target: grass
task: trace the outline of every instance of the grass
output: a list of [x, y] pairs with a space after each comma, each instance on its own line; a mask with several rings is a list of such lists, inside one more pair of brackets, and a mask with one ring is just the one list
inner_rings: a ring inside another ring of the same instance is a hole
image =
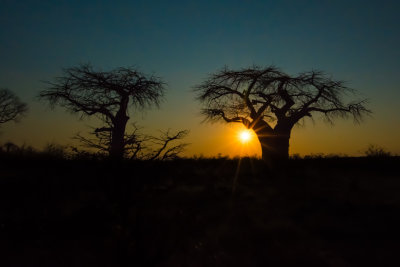
[[[80, 160], [66, 160], [58, 158], [2, 158], [0, 169], [0, 266], [246, 266], [379, 266], [400, 264], [397, 255], [400, 244], [400, 208], [400, 180], [398, 169], [400, 157], [324, 158], [293, 159], [280, 169], [268, 170], [261, 161], [246, 158], [242, 159], [238, 170], [238, 160], [220, 159], [183, 159], [165, 162], [150, 162], [138, 161], [115, 164], [94, 159]], [[236, 191], [232, 194], [233, 180], [237, 177]]]

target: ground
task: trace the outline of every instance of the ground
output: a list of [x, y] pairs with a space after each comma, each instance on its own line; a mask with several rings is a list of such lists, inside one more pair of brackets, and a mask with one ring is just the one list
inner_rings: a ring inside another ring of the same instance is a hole
[[330, 158], [294, 159], [272, 170], [258, 160], [248, 158], [240, 160], [216, 159], [184, 159], [166, 162], [125, 162], [120, 164], [94, 160], [68, 160], [45, 158], [17, 158], [2, 158], [0, 169], [0, 266], [7, 266], [376, 266], [395, 266], [400, 264], [397, 254], [400, 248], [400, 176], [397, 169], [400, 162], [399, 157], [365, 158]]

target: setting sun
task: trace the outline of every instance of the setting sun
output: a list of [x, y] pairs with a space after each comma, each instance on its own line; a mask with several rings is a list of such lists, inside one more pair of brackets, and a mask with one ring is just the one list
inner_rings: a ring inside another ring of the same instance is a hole
[[250, 141], [251, 137], [251, 134], [249, 130], [242, 130], [239, 134], [239, 138], [242, 143], [248, 143], [246, 142]]

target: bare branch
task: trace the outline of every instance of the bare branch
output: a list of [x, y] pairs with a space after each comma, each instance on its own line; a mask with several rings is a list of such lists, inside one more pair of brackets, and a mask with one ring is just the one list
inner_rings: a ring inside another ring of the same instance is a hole
[[226, 122], [240, 122], [250, 127], [260, 120], [268, 119], [272, 121], [277, 121], [276, 125], [282, 129], [283, 125], [289, 130], [301, 119], [305, 117], [311, 117], [313, 112], [323, 114], [328, 121], [332, 121], [336, 117], [346, 118], [351, 115], [357, 122], [365, 115], [371, 112], [365, 105], [367, 100], [351, 103], [346, 103], [345, 98], [350, 94], [355, 94], [354, 90], [346, 87], [342, 81], [336, 81], [326, 76], [323, 72], [317, 71], [304, 72], [296, 76], [290, 76], [273, 66], [262, 68], [253, 65], [253, 67], [236, 71], [230, 70], [226, 67], [212, 75], [204, 82], [194, 89], [198, 98], [204, 105], [202, 112], [208, 120], [222, 120]]
[[205, 114], [210, 120], [222, 118], [224, 121], [230, 123], [235, 122], [242, 123], [247, 126], [251, 125], [250, 124], [250, 122], [247, 118], [239, 116], [228, 118], [225, 114], [225, 112], [221, 109], [203, 109], [203, 114]]
[[88, 64], [84, 64], [77, 67], [64, 69], [64, 76], [59, 77], [51, 82], [44, 82], [49, 86], [39, 94], [39, 98], [48, 101], [52, 107], [59, 104], [74, 113], [82, 113], [86, 115], [92, 115], [100, 113], [110, 118], [113, 118], [121, 103], [123, 97], [131, 97], [131, 105], [139, 108], [143, 108], [153, 104], [158, 106], [163, 96], [164, 84], [160, 79], [154, 76], [147, 76], [131, 68], [118, 68], [108, 72], [96, 71]]
[[21, 102], [19, 98], [13, 94], [10, 90], [6, 89], [0, 89], [0, 124], [5, 123], [11, 121], [19, 121], [19, 120], [27, 111], [27, 106], [25, 103]]
[[93, 149], [101, 153], [108, 153], [109, 149], [109, 141], [105, 141], [108, 139], [105, 139], [103, 135], [99, 136], [99, 135], [94, 136], [97, 138], [91, 138], [82, 136], [80, 133], [77, 133], [72, 139], [76, 140], [81, 143], [81, 146], [91, 149]]
[[168, 145], [175, 140], [179, 140], [183, 138], [188, 135], [189, 131], [188, 130], [184, 130], [180, 131], [175, 134], [171, 134], [169, 129], [168, 131], [164, 132], [163, 131], [161, 137], [157, 138], [154, 137], [154, 142], [161, 146], [156, 150], [154, 151], [153, 155], [148, 158], [151, 160], [160, 159], [162, 160], [171, 158], [175, 157], [180, 153], [184, 150], [183, 149], [189, 144], [181, 144], [183, 143], [168, 148]]
[[[174, 158], [180, 154], [188, 144], [184, 143], [173, 145], [172, 144], [176, 140], [180, 140], [186, 137], [189, 131], [185, 130], [172, 134], [168, 131], [162, 133], [161, 137], [156, 137], [139, 133], [141, 129], [140, 129], [134, 122], [132, 125], [133, 128], [130, 134], [125, 134], [124, 139], [124, 156], [131, 159], [148, 160], [157, 160], [155, 159], [164, 160]], [[89, 137], [85, 137], [79, 134], [79, 133], [72, 138], [78, 140], [82, 146], [91, 150], [95, 150], [99, 154], [109, 153], [112, 137], [112, 128], [103, 127], [101, 128], [94, 128], [94, 131], [89, 133]]]

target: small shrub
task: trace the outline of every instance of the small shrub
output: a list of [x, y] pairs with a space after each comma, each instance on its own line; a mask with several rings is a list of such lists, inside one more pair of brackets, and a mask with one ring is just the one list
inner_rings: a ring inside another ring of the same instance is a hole
[[364, 152], [365, 156], [370, 157], [390, 157], [391, 155], [391, 153], [387, 151], [383, 148], [379, 146], [371, 144], [370, 144], [366, 150]]

